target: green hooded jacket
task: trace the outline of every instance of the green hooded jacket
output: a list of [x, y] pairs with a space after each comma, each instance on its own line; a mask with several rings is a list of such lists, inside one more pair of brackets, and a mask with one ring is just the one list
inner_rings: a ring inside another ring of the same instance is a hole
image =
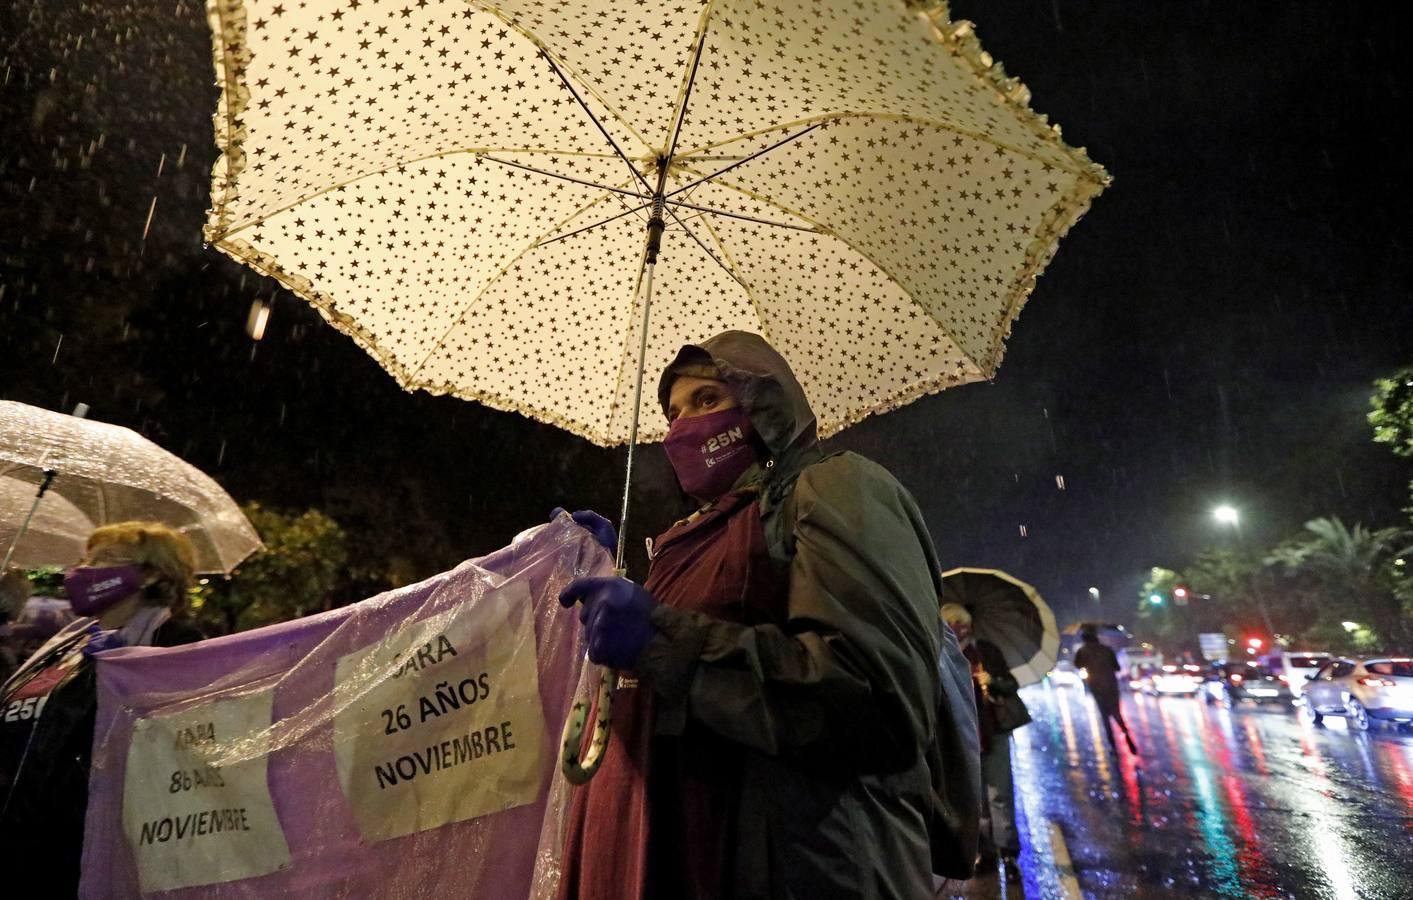
[[652, 615], [659, 632], [649, 643], [637, 667], [655, 686], [658, 734], [681, 734], [688, 717], [748, 749], [739, 808], [734, 883], [737, 898], [913, 898], [933, 895], [932, 873], [968, 878], [974, 861], [981, 796], [977, 724], [969, 665], [939, 616], [940, 566], [921, 514], [910, 494], [883, 468], [853, 452], [826, 456], [819, 449], [814, 415], [786, 361], [758, 335], [728, 331], [700, 345], [685, 346], [663, 376], [658, 393], [664, 407], [677, 368], [712, 364], [729, 383], [771, 456], [737, 484], [759, 487], [763, 534], [788, 590], [786, 622], [751, 627], [662, 605]]

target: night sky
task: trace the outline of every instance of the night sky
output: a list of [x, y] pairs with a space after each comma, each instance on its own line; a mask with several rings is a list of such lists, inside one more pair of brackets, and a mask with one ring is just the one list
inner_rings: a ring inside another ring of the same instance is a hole
[[[1222, 4], [1048, 2], [954, 3], [954, 16], [975, 19], [983, 45], [1032, 90], [1033, 102], [1116, 178], [1062, 245], [1017, 324], [995, 383], [959, 388], [855, 427], [833, 441], [885, 463], [919, 497], [945, 564], [1001, 567], [1034, 583], [1064, 618], [1093, 614], [1086, 588], [1102, 588], [1104, 615], [1128, 620], [1148, 566], [1180, 566], [1201, 548], [1229, 540], [1209, 518], [1217, 502], [1241, 508], [1247, 540], [1266, 545], [1324, 514], [1377, 526], [1397, 523], [1407, 502], [1408, 467], [1372, 441], [1365, 417], [1373, 379], [1413, 360], [1406, 209], [1410, 154], [1395, 136], [1409, 103], [1403, 21], [1394, 4]], [[561, 502], [614, 514], [622, 451], [603, 451], [551, 428], [461, 401], [403, 393], [376, 364], [296, 299], [202, 246], [215, 97], [208, 30], [195, 0], [10, 0], [0, 21], [0, 397], [66, 410], [83, 400], [96, 418], [133, 426], [214, 475], [240, 500], [325, 509], [358, 534], [364, 553], [394, 560], [399, 579], [418, 578], [498, 546]], [[659, 527], [678, 512], [659, 450], [648, 450], [639, 494], [643, 528]], [[268, 338], [256, 346], [241, 331], [252, 300], [275, 297]]]

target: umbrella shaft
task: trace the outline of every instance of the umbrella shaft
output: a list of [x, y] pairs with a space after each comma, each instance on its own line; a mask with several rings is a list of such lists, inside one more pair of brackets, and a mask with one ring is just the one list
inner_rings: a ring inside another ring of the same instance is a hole
[[43, 496], [50, 486], [56, 474], [56, 470], [50, 469], [45, 471], [28, 514], [7, 549], [3, 562], [0, 562], [0, 573], [5, 572], [8, 568], [19, 542], [26, 533], [32, 519]]
[[616, 567], [621, 573], [625, 568], [625, 553], [634, 458], [638, 434], [645, 361], [648, 339], [649, 320], [653, 291], [653, 280], [655, 261], [647, 263], [645, 267], [644, 298], [634, 395], [625, 474], [625, 483], [619, 525], [616, 558]]
[[666, 177], [669, 165], [666, 157], [657, 160], [657, 182], [653, 197], [651, 216], [647, 228], [647, 244], [644, 257], [644, 297], [629, 438], [628, 442], [624, 492], [621, 509], [616, 552], [616, 567], [621, 575], [625, 570], [625, 553], [634, 457], [639, 428], [641, 402], [653, 290], [653, 276], [665, 226], [664, 219]]

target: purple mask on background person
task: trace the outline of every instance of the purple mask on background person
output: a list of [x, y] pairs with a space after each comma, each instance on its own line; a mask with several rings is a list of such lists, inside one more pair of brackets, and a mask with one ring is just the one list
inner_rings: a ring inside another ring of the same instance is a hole
[[740, 406], [722, 411], [694, 417], [679, 417], [672, 422], [663, 446], [683, 490], [691, 496], [703, 500], [714, 500], [728, 491], [735, 482], [758, 458], [751, 439], [754, 433], [748, 414]]
[[75, 613], [81, 616], [97, 616], [143, 587], [145, 580], [140, 566], [133, 564], [104, 567], [77, 566], [66, 570], [64, 578], [65, 592]]

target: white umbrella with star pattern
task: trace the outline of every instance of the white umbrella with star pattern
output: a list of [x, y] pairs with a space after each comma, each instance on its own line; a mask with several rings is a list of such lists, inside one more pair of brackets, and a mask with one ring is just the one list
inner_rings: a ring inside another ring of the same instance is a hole
[[992, 376], [1001, 361], [1004, 339], [1058, 241], [1107, 183], [1107, 174], [1028, 108], [1028, 93], [980, 48], [967, 22], [952, 22], [940, 2], [877, 0], [208, 0], [221, 98], [215, 119], [218, 145], [206, 239], [233, 258], [276, 278], [377, 359], [405, 387], [455, 395], [552, 423], [604, 446], [628, 442], [630, 479], [633, 443], [662, 438], [666, 426], [641, 389], [644, 371], [660, 371], [680, 346], [731, 328], [758, 332], [786, 357], [804, 387], [823, 436], [932, 392]]

